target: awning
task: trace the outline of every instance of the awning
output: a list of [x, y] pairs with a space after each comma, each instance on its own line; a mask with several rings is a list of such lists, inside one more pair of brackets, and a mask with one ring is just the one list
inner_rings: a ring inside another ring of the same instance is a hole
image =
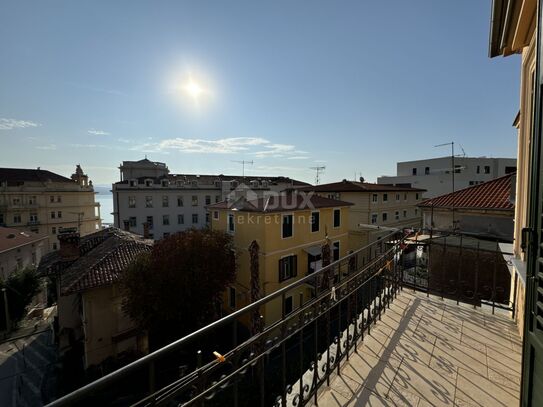
[[310, 246], [303, 249], [304, 251], [313, 256], [320, 256], [322, 253], [321, 247], [317, 245], [313, 245], [315, 246]]

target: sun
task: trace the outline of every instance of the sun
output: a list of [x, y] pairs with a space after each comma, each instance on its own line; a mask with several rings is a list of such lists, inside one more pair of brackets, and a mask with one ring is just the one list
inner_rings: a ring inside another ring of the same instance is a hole
[[190, 78], [187, 83], [183, 86], [183, 89], [187, 94], [189, 96], [195, 101], [196, 101], [201, 97], [204, 92], [204, 89], [196, 82], [191, 78]]

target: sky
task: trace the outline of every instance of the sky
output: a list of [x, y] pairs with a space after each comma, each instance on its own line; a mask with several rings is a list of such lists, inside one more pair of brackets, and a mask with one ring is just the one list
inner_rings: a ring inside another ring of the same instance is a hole
[[520, 56], [488, 59], [488, 44], [491, 1], [392, 0], [388, 2], [311, 0], [299, 1], [91, 1], [0, 1], [0, 166], [48, 169], [69, 176], [79, 163], [97, 185], [119, 181], [119, 164], [124, 160], [149, 159], [166, 163], [173, 173], [241, 174], [242, 165], [235, 161], [253, 161], [245, 166], [246, 175], [283, 175], [314, 183], [316, 174], [310, 167], [325, 166], [320, 183], [362, 177], [371, 182], [381, 175], [395, 175], [396, 162], [449, 155], [449, 149], [433, 145], [454, 141], [470, 156], [516, 157], [516, 131], [511, 125], [518, 110]]

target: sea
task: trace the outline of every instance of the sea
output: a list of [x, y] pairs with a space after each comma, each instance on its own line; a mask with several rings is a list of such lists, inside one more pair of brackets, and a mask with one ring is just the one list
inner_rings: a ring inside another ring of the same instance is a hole
[[102, 220], [103, 225], [113, 224], [113, 214], [112, 216], [113, 208], [113, 196], [111, 192], [110, 193], [111, 186], [95, 186], [96, 198], [96, 202], [100, 202], [100, 212]]

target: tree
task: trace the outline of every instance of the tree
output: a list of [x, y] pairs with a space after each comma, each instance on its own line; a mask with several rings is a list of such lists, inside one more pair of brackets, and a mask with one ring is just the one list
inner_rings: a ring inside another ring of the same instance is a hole
[[[40, 280], [34, 268], [27, 267], [10, 274], [6, 280], [0, 282], [0, 288], [5, 288], [7, 293], [8, 307], [10, 319], [13, 325], [19, 322], [26, 314], [26, 308], [31, 302], [34, 296], [39, 292], [40, 286]], [[6, 326], [4, 306], [4, 302], [2, 298], [0, 301], [0, 318], [2, 322], [2, 327]]]
[[221, 231], [191, 229], [165, 238], [157, 242], [150, 253], [139, 257], [125, 272], [122, 279], [125, 312], [142, 327], [160, 336], [163, 341], [184, 335], [197, 329], [216, 319], [224, 290], [235, 278], [235, 256], [231, 236]]

